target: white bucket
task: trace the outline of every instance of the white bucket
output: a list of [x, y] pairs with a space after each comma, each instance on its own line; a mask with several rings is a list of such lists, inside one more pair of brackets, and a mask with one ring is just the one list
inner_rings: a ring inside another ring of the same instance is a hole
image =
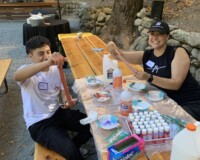
[[196, 124], [188, 124], [185, 129], [184, 129], [177, 134], [174, 138], [172, 144], [172, 151], [170, 160], [200, 160], [200, 123], [198, 122], [194, 123]]

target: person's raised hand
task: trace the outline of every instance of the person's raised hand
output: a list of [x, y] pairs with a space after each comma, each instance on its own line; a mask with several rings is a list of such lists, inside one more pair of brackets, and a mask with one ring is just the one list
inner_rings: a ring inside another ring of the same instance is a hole
[[120, 55], [121, 54], [119, 49], [118, 49], [113, 41], [110, 41], [107, 46], [109, 52], [114, 59], [119, 60], [121, 59], [119, 57]]
[[143, 71], [139, 71], [137, 69], [134, 73], [134, 75], [137, 79], [142, 80], [146, 80], [147, 81], [149, 77], [149, 74]]
[[73, 98], [69, 101], [66, 101], [64, 105], [62, 105], [62, 108], [65, 109], [71, 108], [75, 106], [77, 104], [78, 100], [78, 98]]
[[65, 57], [63, 56], [58, 52], [54, 52], [50, 57], [48, 60], [49, 61], [51, 65], [56, 65], [60, 67], [62, 67], [63, 66], [65, 61]]

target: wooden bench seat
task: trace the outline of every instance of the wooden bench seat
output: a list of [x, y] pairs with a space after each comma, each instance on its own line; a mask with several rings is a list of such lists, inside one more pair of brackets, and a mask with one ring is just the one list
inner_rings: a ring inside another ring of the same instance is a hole
[[35, 160], [66, 160], [65, 158], [53, 151], [48, 149], [45, 147], [37, 143], [35, 143], [34, 159]]
[[7, 80], [6, 79], [6, 75], [11, 64], [12, 60], [13, 59], [0, 59], [0, 88], [2, 85], [4, 81], [5, 87], [6, 88], [5, 91], [2, 93], [7, 93], [8, 89]]
[[0, 18], [12, 19], [17, 18], [26, 18], [30, 17], [30, 14], [34, 8], [35, 9], [48, 8], [57, 7], [57, 3], [55, 2], [26, 2], [22, 3], [0, 3]]

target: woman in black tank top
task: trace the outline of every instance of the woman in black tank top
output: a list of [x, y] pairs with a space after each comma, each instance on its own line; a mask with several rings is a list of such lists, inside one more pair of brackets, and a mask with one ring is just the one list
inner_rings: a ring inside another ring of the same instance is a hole
[[149, 30], [149, 38], [148, 43], [153, 48], [149, 50], [141, 51], [123, 52], [117, 48], [113, 42], [108, 42], [108, 49], [113, 57], [118, 60], [120, 55], [128, 62], [132, 64], [139, 64], [143, 65], [144, 71], [139, 71], [135, 69], [133, 71], [134, 76], [140, 80], [145, 80], [162, 90], [171, 98], [175, 101], [194, 118], [200, 122], [200, 85], [191, 74], [189, 70], [190, 66], [190, 60], [189, 55], [185, 49], [181, 47], [167, 46], [167, 40], [169, 39], [169, 35], [170, 31], [167, 23], [162, 21], [154, 21], [151, 26]]

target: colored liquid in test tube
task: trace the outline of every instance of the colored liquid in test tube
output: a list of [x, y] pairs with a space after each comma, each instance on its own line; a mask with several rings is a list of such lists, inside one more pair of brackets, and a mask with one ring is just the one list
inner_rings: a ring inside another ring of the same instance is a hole
[[147, 140], [148, 140], [147, 144], [151, 144], [152, 142], [153, 135], [153, 131], [152, 128], [148, 128], [147, 131]]
[[152, 142], [155, 143], [156, 143], [156, 142], [158, 138], [158, 129], [159, 128], [155, 127], [153, 129], [153, 135], [152, 139], [154, 139], [156, 140]]
[[[160, 126], [158, 129], [158, 138], [161, 139], [164, 137], [164, 127]], [[158, 143], [163, 143], [163, 140], [159, 140]]]

